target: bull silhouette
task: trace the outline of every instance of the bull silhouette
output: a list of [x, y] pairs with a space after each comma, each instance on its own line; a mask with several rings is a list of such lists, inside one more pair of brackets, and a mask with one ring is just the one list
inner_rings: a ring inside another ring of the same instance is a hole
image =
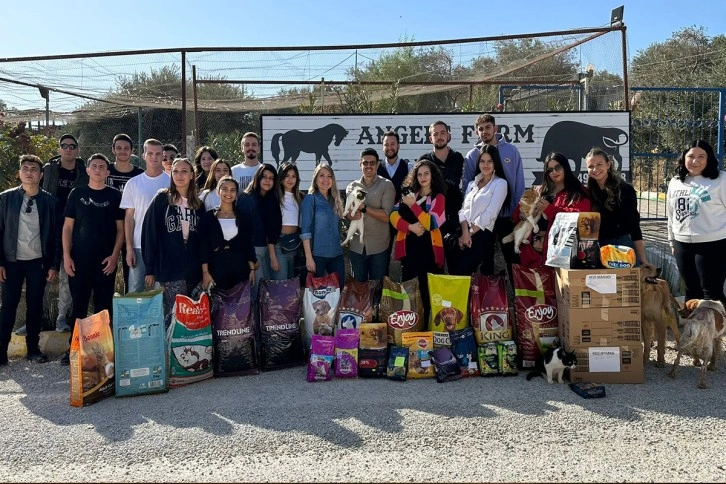
[[536, 159], [542, 163], [550, 152], [558, 152], [574, 162], [574, 171], [576, 175], [580, 173], [582, 160], [593, 147], [600, 147], [610, 155], [615, 163], [615, 169], [620, 171], [622, 164], [622, 156], [620, 152], [620, 147], [626, 144], [629, 138], [628, 133], [618, 128], [606, 128], [573, 121], [563, 121], [554, 124], [546, 133], [543, 141], [541, 155]]

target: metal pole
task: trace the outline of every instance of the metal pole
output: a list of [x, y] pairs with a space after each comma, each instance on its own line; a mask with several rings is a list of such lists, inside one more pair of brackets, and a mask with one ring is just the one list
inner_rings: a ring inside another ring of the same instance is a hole
[[181, 90], [182, 112], [182, 147], [186, 146], [187, 121], [186, 116], [186, 52], [182, 50], [181, 53]]
[[719, 161], [719, 168], [723, 168], [724, 162], [724, 125], [726, 122], [726, 89], [721, 89], [719, 92], [719, 103], [717, 147], [717, 157]]
[[[143, 109], [140, 105], [137, 109], [138, 128], [137, 135], [137, 147], [139, 147], [143, 145], [142, 136], [143, 132], [142, 123], [143, 114], [142, 109]], [[139, 156], [143, 154], [138, 152]]]
[[321, 86], [320, 90], [321, 94], [321, 112], [324, 112], [324, 87], [325, 83], [324, 78], [321, 78]]
[[45, 113], [46, 117], [46, 130], [50, 129], [49, 128], [49, 93], [46, 99]]
[[192, 65], [193, 89], [194, 114], [195, 124], [195, 141], [197, 146], [201, 145], [200, 144], [200, 127], [198, 105], [197, 79], [196, 74], [196, 65]]
[[622, 45], [623, 76], [624, 90], [624, 110], [630, 110], [629, 99], [629, 93], [628, 70], [627, 54], [626, 35], [626, 28], [624, 24], [623, 24], [621, 29]]

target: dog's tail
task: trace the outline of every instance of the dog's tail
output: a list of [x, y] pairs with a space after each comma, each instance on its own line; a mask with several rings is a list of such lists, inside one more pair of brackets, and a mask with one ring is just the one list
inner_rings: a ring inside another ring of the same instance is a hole
[[696, 342], [698, 338], [698, 324], [693, 322], [686, 321], [686, 323], [684, 326], [683, 331], [680, 335], [680, 349], [686, 351], [690, 349]]

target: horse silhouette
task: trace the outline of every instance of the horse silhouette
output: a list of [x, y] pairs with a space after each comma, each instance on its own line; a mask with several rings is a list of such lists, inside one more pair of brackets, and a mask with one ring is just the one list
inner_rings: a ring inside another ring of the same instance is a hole
[[[295, 164], [301, 152], [310, 153], [314, 153], [316, 158], [315, 165], [317, 166], [323, 157], [330, 165], [332, 162], [328, 150], [330, 143], [335, 139], [335, 146], [339, 146], [343, 140], [349, 133], [344, 127], [338, 124], [328, 124], [327, 126], [316, 129], [310, 132], [304, 132], [297, 130], [291, 130], [284, 133], [277, 133], [272, 137], [270, 150], [278, 168], [281, 162], [290, 161]], [[280, 161], [280, 140], [284, 151], [284, 157]]]

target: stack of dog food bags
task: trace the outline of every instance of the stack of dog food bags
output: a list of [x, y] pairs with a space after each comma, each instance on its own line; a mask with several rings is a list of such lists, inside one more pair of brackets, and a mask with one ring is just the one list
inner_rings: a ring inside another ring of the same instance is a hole
[[385, 322], [373, 322], [371, 323], [362, 323], [360, 328], [359, 359], [359, 376], [366, 378], [386, 377], [388, 349], [387, 340], [387, 330]]

